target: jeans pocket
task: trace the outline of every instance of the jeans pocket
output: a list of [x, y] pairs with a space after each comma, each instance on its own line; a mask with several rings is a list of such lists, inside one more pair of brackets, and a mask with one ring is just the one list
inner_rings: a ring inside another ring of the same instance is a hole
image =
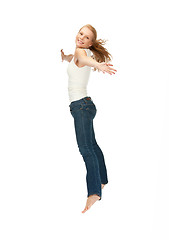
[[75, 113], [82, 109], [82, 106], [81, 105], [78, 105], [74, 106], [70, 106], [70, 112], [72, 115], [73, 117], [74, 113]]
[[86, 110], [88, 113], [88, 115], [90, 119], [94, 119], [95, 115], [96, 115], [96, 111], [97, 111], [95, 106], [93, 103], [92, 105], [88, 105], [86, 108]]

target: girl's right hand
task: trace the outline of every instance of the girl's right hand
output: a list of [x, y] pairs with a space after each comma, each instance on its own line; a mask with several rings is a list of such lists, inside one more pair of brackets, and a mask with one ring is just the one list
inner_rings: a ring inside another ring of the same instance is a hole
[[97, 68], [98, 70], [103, 72], [104, 74], [106, 72], [110, 74], [111, 76], [113, 72], [113, 74], [116, 74], [114, 73], [118, 71], [116, 70], [115, 69], [110, 67], [110, 66], [114, 66], [112, 64], [104, 62], [100, 63], [99, 63]]
[[63, 62], [65, 58], [65, 55], [62, 48], [61, 50], [61, 54], [62, 62]]

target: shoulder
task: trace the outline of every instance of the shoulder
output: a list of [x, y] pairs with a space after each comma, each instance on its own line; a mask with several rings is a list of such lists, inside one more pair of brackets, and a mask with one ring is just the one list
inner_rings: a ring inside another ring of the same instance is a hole
[[76, 56], [87, 56], [87, 52], [86, 51], [87, 49], [80, 48], [76, 48], [75, 53]]
[[92, 51], [89, 49], [85, 49], [85, 50], [87, 54], [88, 57], [89, 55], [89, 58], [92, 54]]

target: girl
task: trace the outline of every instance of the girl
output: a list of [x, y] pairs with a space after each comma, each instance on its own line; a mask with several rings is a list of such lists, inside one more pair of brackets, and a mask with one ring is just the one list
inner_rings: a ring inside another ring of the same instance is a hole
[[[91, 98], [87, 94], [87, 85], [90, 73], [91, 67], [92, 67], [96, 70], [108, 73], [109, 75], [115, 74], [116, 70], [112, 68], [112, 65], [107, 62], [111, 60], [111, 56], [107, 50], [103, 46], [105, 42], [101, 39], [97, 40], [97, 33], [94, 27], [88, 24], [82, 27], [79, 31], [75, 39], [76, 47], [74, 54], [65, 55], [62, 49], [61, 54], [62, 61], [65, 60], [69, 62], [68, 68], [67, 70], [69, 78], [68, 84], [68, 88], [70, 103], [70, 111], [74, 119], [76, 138], [79, 150], [84, 160], [86, 167], [87, 173], [86, 178], [88, 194], [87, 199], [86, 205], [82, 213], [86, 212], [97, 200], [101, 200], [102, 194], [102, 190], [104, 185], [108, 183], [107, 172], [106, 168], [103, 154], [101, 150], [96, 141], [94, 131], [93, 124], [93, 120], [96, 114], [96, 107], [94, 103]], [[91, 52], [93, 55], [91, 58]]]

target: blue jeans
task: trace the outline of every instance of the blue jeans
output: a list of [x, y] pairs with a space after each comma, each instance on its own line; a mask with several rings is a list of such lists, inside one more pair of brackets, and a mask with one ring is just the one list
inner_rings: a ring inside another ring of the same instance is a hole
[[96, 114], [96, 107], [90, 97], [86, 97], [79, 100], [71, 102], [72, 103], [68, 106], [70, 107], [70, 111], [74, 119], [76, 138], [79, 150], [84, 160], [87, 172], [86, 177], [88, 196], [95, 194], [101, 197], [102, 197], [101, 184], [106, 184], [108, 183], [106, 166], [105, 165], [104, 157], [102, 152], [96, 141], [94, 131], [93, 124], [93, 120]]

